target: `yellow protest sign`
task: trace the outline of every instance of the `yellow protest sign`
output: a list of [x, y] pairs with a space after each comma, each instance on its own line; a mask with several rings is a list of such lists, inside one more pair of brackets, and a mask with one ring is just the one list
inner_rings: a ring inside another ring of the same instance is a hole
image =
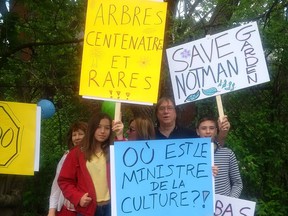
[[35, 146], [36, 140], [36, 120], [37, 104], [30, 104], [10, 102], [6, 102], [0, 101], [0, 173], [9, 174], [34, 175]]
[[98, 0], [100, 1], [89, 0], [87, 10], [83, 52], [79, 95], [97, 97], [95, 98], [128, 102], [153, 103], [157, 103], [159, 81], [164, 39], [167, 4], [162, 2], [133, 0], [113, 1], [115, 0]]

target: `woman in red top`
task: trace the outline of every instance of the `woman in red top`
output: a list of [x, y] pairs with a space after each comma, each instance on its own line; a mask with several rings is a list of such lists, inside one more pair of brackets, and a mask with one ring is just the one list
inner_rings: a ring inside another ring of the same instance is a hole
[[58, 183], [65, 197], [74, 205], [78, 215], [87, 216], [111, 216], [110, 191], [110, 174], [109, 151], [109, 146], [113, 140], [112, 131], [115, 131], [117, 136], [119, 130], [123, 130], [123, 125], [121, 121], [113, 123], [113, 128], [111, 118], [106, 113], [100, 113], [92, 116], [88, 124], [88, 130], [82, 147], [76, 147], [69, 152], [61, 170], [58, 180]]

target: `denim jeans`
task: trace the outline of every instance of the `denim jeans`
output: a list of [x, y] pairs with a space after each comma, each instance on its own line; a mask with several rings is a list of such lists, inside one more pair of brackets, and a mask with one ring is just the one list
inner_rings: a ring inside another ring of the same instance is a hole
[[100, 206], [97, 206], [96, 212], [94, 216], [111, 216], [111, 203], [108, 203], [108, 204]]
[[[97, 206], [96, 211], [94, 215], [95, 216], [111, 216], [111, 203], [106, 204], [108, 205]], [[83, 216], [79, 213], [77, 213], [77, 216]]]

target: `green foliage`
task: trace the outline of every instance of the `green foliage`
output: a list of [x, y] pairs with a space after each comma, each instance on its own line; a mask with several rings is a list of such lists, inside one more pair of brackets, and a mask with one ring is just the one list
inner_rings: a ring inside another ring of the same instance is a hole
[[[234, 150], [240, 165], [244, 186], [242, 198], [258, 202], [256, 215], [262, 216], [266, 215], [281, 216], [288, 216], [288, 176], [287, 172], [288, 162], [288, 156], [286, 140], [288, 140], [287, 122], [288, 92], [288, 47], [287, 2], [283, 1], [265, 0], [252, 1], [248, 0], [234, 1], [223, 0], [219, 1], [180, 1], [168, 0], [168, 5], [177, 5], [177, 2], [183, 2], [184, 8], [171, 8], [172, 14], [167, 30], [168, 38], [167, 47], [204, 37], [209, 34], [251, 21], [258, 21], [261, 37], [270, 74], [271, 81], [266, 84], [228, 94], [222, 97], [225, 112], [228, 116], [232, 126], [227, 142], [228, 146]], [[40, 171], [33, 176], [27, 178], [26, 188], [23, 194], [23, 215], [27, 216], [40, 215], [47, 215], [49, 195], [57, 164], [66, 149], [66, 133], [71, 123], [77, 120], [87, 120], [92, 112], [99, 111], [101, 104], [96, 101], [88, 101], [80, 98], [78, 94], [80, 75], [82, 48], [82, 40], [85, 23], [86, 1], [56, 0], [16, 0], [13, 5], [19, 8], [12, 8], [0, 18], [0, 100], [37, 103], [42, 97], [52, 100], [56, 106], [56, 114], [50, 119], [42, 120], [41, 127], [41, 146]], [[198, 115], [209, 112], [218, 113], [213, 98], [195, 102]], [[171, 83], [167, 68], [163, 67], [161, 74], [161, 88], [163, 92], [171, 92]], [[128, 118], [123, 121], [128, 122], [132, 114], [127, 111], [122, 114]], [[135, 105], [134, 110], [139, 110]]]
[[[275, 117], [275, 110], [270, 109], [271, 98], [269, 98], [269, 92], [263, 95], [263, 91], [256, 91], [252, 97], [250, 90], [246, 90], [241, 93], [235, 93], [229, 99], [229, 103], [225, 106], [227, 110], [231, 110], [228, 115], [233, 127], [228, 139], [229, 146], [237, 153], [237, 157], [240, 163], [242, 177], [244, 185], [244, 189], [242, 193], [242, 197], [249, 200], [253, 200], [257, 201], [257, 215], [287, 215], [287, 210], [286, 204], [287, 196], [287, 185], [286, 183], [287, 175], [284, 171], [287, 166], [287, 150], [285, 141], [288, 137], [288, 131], [285, 122]], [[257, 100], [259, 96], [263, 100]], [[240, 105], [243, 109], [237, 109]]]

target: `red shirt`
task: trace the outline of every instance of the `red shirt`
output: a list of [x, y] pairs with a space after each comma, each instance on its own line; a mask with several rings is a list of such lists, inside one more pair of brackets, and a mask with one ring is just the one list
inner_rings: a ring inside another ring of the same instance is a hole
[[[61, 170], [59, 175], [58, 182], [59, 186], [63, 193], [65, 198], [67, 198], [70, 202], [74, 204], [76, 211], [86, 216], [94, 216], [97, 206], [96, 197], [96, 193], [94, 185], [91, 177], [86, 166], [86, 160], [84, 154], [79, 147], [76, 147], [69, 152]], [[93, 199], [87, 207], [83, 207], [79, 206], [81, 197], [86, 193]], [[110, 164], [107, 160], [106, 173], [107, 171], [107, 179], [110, 191], [111, 191], [110, 182]]]

